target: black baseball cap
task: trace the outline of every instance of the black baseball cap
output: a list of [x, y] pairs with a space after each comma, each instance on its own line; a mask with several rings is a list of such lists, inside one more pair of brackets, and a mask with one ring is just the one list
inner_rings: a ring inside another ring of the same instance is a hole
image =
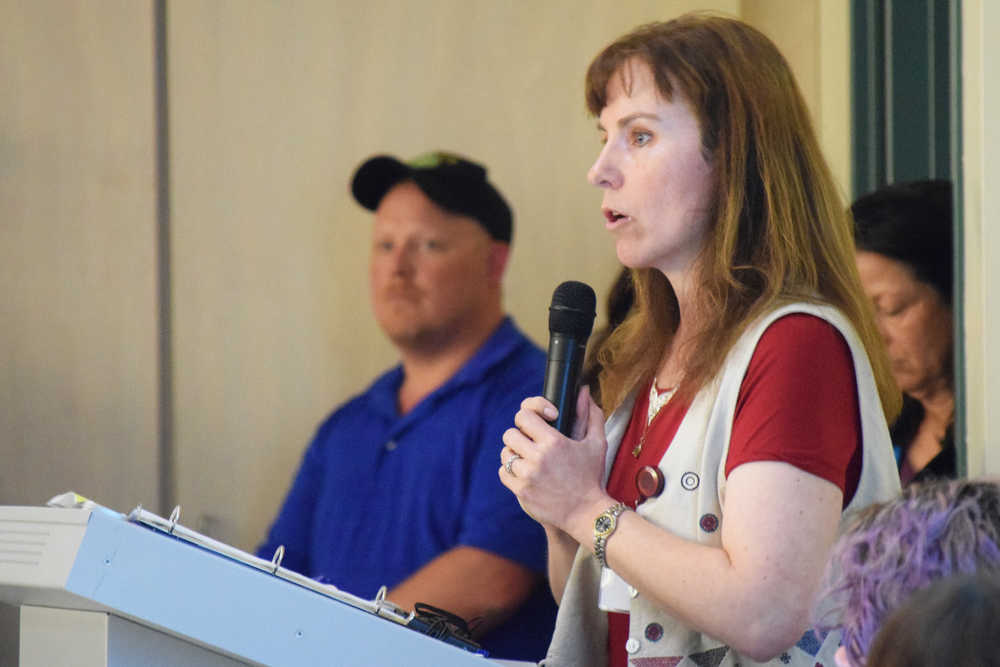
[[497, 189], [487, 180], [485, 167], [455, 154], [437, 151], [424, 154], [404, 162], [392, 156], [382, 155], [371, 157], [359, 166], [352, 179], [352, 194], [362, 207], [374, 211], [389, 190], [403, 180], [412, 180], [435, 203], [450, 212], [475, 218], [495, 240], [510, 243], [512, 236], [512, 211]]

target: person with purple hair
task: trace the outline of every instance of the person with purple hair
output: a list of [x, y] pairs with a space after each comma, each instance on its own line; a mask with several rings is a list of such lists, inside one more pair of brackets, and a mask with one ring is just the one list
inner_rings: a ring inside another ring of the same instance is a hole
[[818, 633], [841, 630], [841, 646], [835, 657], [839, 667], [863, 667], [873, 641], [884, 621], [912, 595], [938, 581], [954, 575], [982, 572], [1000, 573], [1000, 485], [994, 480], [938, 480], [907, 485], [898, 498], [872, 506], [860, 512], [834, 545], [814, 615], [814, 622]]

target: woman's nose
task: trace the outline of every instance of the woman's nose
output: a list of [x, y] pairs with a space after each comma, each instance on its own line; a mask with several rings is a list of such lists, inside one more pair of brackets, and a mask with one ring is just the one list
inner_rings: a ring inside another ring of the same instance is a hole
[[881, 314], [876, 314], [876, 325], [878, 330], [884, 341], [888, 345], [893, 339], [891, 326], [887, 321], [886, 315]]
[[588, 181], [593, 185], [597, 187], [615, 189], [621, 187], [622, 181], [621, 171], [615, 166], [614, 153], [610, 146], [606, 144], [591, 167], [588, 171]]

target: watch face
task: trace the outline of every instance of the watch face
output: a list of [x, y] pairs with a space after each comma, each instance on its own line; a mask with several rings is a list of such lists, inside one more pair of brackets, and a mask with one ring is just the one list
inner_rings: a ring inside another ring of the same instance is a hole
[[612, 516], [605, 514], [601, 514], [595, 521], [595, 532], [602, 535], [611, 531], [614, 526], [615, 522], [614, 518]]

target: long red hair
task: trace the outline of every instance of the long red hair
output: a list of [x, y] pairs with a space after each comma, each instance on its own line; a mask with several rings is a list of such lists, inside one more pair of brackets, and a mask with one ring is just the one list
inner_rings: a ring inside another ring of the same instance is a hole
[[[901, 396], [894, 382], [885, 349], [857, 272], [851, 221], [812, 128], [809, 112], [785, 58], [765, 35], [740, 20], [695, 12], [670, 21], [641, 26], [605, 48], [590, 65], [586, 77], [586, 100], [589, 111], [597, 117], [605, 106], [609, 82], [618, 76], [628, 91], [628, 68], [637, 61], [650, 66], [660, 95], [669, 102], [677, 93], [689, 102], [699, 120], [706, 158], [716, 167], [716, 208], [707, 242], [698, 261], [698, 311], [706, 317], [692, 339], [680, 392], [691, 396], [718, 372], [728, 351], [750, 322], [785, 301], [802, 300], [826, 303], [838, 308], [855, 327], [871, 362], [885, 415], [891, 421], [899, 411]], [[637, 383], [651, 378], [677, 329], [680, 315], [673, 288], [665, 276], [655, 269], [632, 270], [637, 303], [629, 316], [597, 350], [604, 369], [598, 382], [606, 411], [618, 406]]]

